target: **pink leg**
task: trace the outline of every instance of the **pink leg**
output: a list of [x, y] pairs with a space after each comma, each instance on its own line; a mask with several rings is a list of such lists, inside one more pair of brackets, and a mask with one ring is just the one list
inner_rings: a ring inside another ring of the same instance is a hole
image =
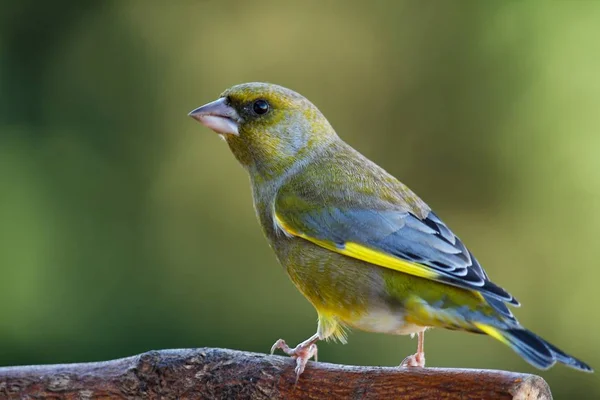
[[296, 360], [296, 366], [295, 370], [296, 374], [296, 383], [303, 372], [309, 359], [314, 357], [315, 361], [317, 360], [317, 354], [318, 352], [316, 342], [320, 339], [317, 333], [308, 339], [299, 344], [294, 348], [290, 348], [283, 339], [277, 340], [270, 350], [272, 355], [276, 349], [281, 349], [282, 351]]
[[405, 358], [400, 365], [402, 367], [421, 367], [421, 368], [425, 367], [424, 343], [424, 331], [418, 333], [418, 344], [417, 353], [414, 354]]

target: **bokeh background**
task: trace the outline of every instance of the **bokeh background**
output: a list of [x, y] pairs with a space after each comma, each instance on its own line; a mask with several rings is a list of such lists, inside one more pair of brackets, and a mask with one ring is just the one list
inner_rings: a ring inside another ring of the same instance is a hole
[[[55, 363], [112, 359], [160, 348], [215, 346], [265, 352], [279, 336], [296, 343], [315, 332], [316, 314], [278, 266], [255, 220], [247, 178], [218, 137], [186, 116], [188, 111], [216, 98], [224, 88], [246, 81], [269, 81], [293, 88], [312, 100], [325, 114], [343, 138], [417, 191], [472, 249], [495, 281], [508, 289], [525, 305], [515, 312], [525, 326], [600, 369], [600, 306], [598, 283], [600, 276], [600, 3], [596, 2], [366, 1], [312, 2], [248, 1], [3, 1], [0, 19], [0, 365]], [[538, 373], [506, 347], [487, 337], [435, 330], [427, 334], [427, 359], [430, 366], [496, 368]], [[414, 338], [353, 332], [348, 345], [320, 344], [320, 357], [327, 362], [395, 366], [416, 347]], [[599, 398], [600, 377], [558, 367], [543, 373], [557, 398]]]

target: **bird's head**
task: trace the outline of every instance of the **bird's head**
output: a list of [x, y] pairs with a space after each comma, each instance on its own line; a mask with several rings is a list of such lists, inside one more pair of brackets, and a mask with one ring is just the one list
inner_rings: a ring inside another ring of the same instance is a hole
[[219, 99], [193, 110], [189, 115], [204, 125], [223, 136], [238, 161], [250, 170], [267, 178], [275, 177], [315, 150], [334, 140], [337, 136], [330, 124], [317, 108], [309, 101], [298, 93], [274, 84], [262, 83], [247, 83], [234, 86], [222, 93]]

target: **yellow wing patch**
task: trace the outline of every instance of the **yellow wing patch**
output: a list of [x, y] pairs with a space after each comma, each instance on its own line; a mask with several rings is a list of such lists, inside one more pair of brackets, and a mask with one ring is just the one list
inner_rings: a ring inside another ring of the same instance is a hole
[[300, 232], [297, 232], [288, 225], [275, 213], [275, 220], [277, 224], [282, 230], [288, 234], [305, 239], [322, 247], [334, 252], [360, 260], [376, 265], [423, 278], [435, 280], [441, 276], [439, 274], [419, 264], [407, 261], [391, 255], [375, 250], [354, 242], [346, 242], [344, 247], [339, 247], [329, 241], [320, 240], [306, 235]]

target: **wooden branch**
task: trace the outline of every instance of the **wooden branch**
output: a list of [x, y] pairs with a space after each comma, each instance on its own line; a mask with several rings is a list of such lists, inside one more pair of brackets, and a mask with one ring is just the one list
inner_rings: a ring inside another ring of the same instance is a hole
[[294, 360], [286, 357], [211, 348], [153, 351], [136, 356], [111, 361], [76, 364], [8, 367], [0, 368], [0, 398], [15, 399], [25, 398], [78, 399], [106, 398], [115, 399], [130, 399], [135, 398], [158, 399], [182, 398], [187, 399], [443, 399], [552, 399], [548, 384], [540, 377], [533, 375], [491, 370], [421, 368], [360, 367], [310, 362], [295, 386]]

